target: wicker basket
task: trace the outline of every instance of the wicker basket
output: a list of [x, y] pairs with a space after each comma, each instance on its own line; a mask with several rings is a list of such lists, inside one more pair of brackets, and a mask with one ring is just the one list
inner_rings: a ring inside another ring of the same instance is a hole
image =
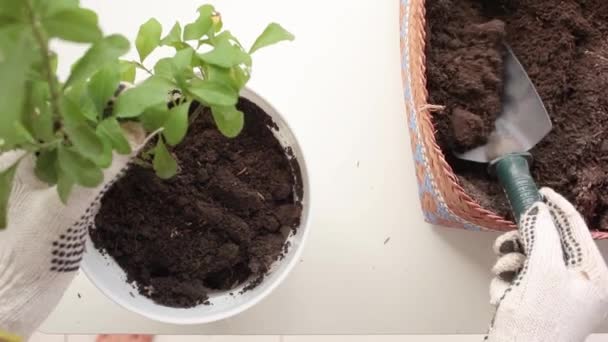
[[[401, 65], [405, 104], [412, 150], [415, 161], [416, 176], [419, 187], [419, 196], [426, 221], [443, 226], [479, 231], [506, 231], [516, 228], [514, 223], [482, 207], [465, 192], [436, 142], [431, 112], [432, 106], [427, 103], [428, 93], [426, 87], [425, 52], [425, 0], [400, 0], [400, 28], [402, 64]], [[595, 239], [608, 239], [608, 232], [592, 231]]]

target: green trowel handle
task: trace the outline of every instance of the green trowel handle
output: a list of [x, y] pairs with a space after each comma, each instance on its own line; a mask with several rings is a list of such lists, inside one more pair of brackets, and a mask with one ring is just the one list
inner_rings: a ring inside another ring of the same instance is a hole
[[493, 172], [495, 172], [507, 195], [517, 222], [519, 222], [521, 216], [535, 203], [542, 200], [535, 182], [530, 173], [530, 169], [531, 155], [527, 153], [514, 153], [503, 156], [492, 161], [490, 165]]

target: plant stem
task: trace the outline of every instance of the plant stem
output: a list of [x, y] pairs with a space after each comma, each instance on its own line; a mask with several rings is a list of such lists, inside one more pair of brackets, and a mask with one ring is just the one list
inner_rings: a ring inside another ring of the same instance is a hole
[[189, 125], [193, 123], [204, 110], [204, 106], [201, 104], [199, 104], [199, 105], [196, 109], [190, 116], [189, 121]]
[[141, 157], [136, 157], [132, 159], [133, 164], [134, 164], [147, 169], [153, 169], [153, 165], [149, 162], [140, 158]]
[[61, 121], [61, 94], [59, 91], [58, 84], [53, 72], [52, 62], [50, 56], [50, 51], [48, 47], [48, 39], [34, 10], [31, 0], [26, 0], [25, 2], [31, 23], [33, 33], [37, 43], [39, 46], [44, 64], [45, 72], [50, 92], [50, 98], [51, 110], [56, 121]]
[[149, 75], [154, 76], [153, 72], [147, 68], [141, 63], [136, 61], [133, 61], [136, 65], [139, 68], [147, 72]]

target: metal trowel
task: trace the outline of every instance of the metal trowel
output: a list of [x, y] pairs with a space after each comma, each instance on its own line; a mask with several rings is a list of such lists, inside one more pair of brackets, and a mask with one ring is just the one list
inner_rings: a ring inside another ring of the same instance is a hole
[[455, 154], [458, 158], [480, 163], [489, 163], [491, 172], [497, 175], [499, 181], [505, 190], [515, 218], [518, 222], [522, 214], [541, 198], [535, 182], [530, 173], [530, 168], [532, 156], [527, 152], [544, 138], [552, 130], [552, 123], [543, 103], [527, 73], [509, 46], [504, 59], [504, 85], [501, 112], [496, 119], [494, 131], [489, 138], [487, 144], [461, 154]]

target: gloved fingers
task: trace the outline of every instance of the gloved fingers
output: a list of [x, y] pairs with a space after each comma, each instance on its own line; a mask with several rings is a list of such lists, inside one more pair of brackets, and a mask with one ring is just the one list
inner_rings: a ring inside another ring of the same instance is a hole
[[492, 279], [490, 286], [490, 304], [494, 306], [498, 306], [503, 299], [507, 292], [507, 291], [511, 285], [511, 283], [505, 281], [497, 277]]
[[492, 269], [492, 273], [498, 278], [509, 283], [511, 283], [517, 276], [524, 266], [526, 260], [526, 256], [520, 253], [513, 252], [506, 254], [499, 258], [495, 264]]
[[26, 152], [23, 150], [10, 150], [12, 151], [7, 151], [0, 154], [0, 172], [4, 171], [10, 167], [22, 157]]
[[24, 191], [26, 192], [38, 189], [48, 188], [48, 185], [37, 178], [35, 174], [35, 157], [23, 150], [12, 150], [0, 154], [0, 172], [4, 171], [11, 167], [16, 163], [19, 162], [15, 175], [13, 184], [14, 188], [18, 188], [19, 191]]
[[[518, 278], [521, 271], [525, 266], [526, 256], [517, 252], [509, 252], [500, 256], [492, 269], [494, 276], [490, 286], [490, 303], [496, 307], [502, 300], [509, 287], [510, 287], [514, 280]], [[504, 241], [514, 241], [511, 239], [501, 239]], [[514, 235], [508, 233], [507, 237]]]
[[571, 203], [562, 196], [549, 188], [543, 188], [540, 192], [544, 197], [560, 235], [561, 242], [564, 253], [563, 257], [566, 265], [570, 268], [582, 267], [586, 263], [595, 264], [599, 263], [603, 265], [604, 261], [582, 216]]
[[500, 256], [511, 253], [524, 253], [523, 246], [520, 239], [519, 231], [515, 230], [503, 234], [498, 237], [495, 241], [493, 249], [495, 254], [498, 256]]
[[563, 261], [563, 252], [559, 233], [554, 223], [548, 207], [545, 203], [539, 202], [533, 205], [522, 217], [519, 223], [520, 236], [524, 246], [525, 252], [528, 257], [528, 266], [532, 269], [544, 269], [551, 268], [551, 270], [565, 268]]

